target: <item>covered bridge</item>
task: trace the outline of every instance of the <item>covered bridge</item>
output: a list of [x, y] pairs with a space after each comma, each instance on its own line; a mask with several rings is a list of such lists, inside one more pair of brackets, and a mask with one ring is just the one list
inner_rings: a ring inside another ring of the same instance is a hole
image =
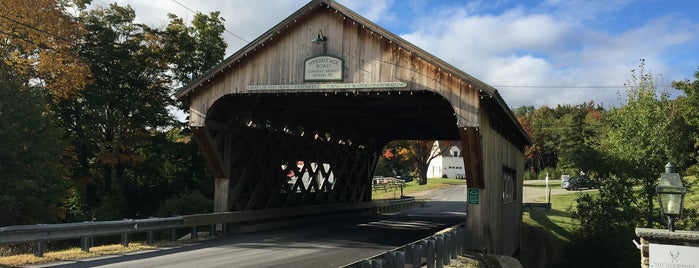
[[215, 211], [253, 210], [333, 203], [357, 203], [371, 200], [371, 180], [383, 147], [391, 140], [458, 140], [462, 141], [467, 183], [470, 189], [479, 189], [477, 203], [469, 206], [467, 221], [470, 248], [491, 253], [513, 254], [519, 246], [522, 194], [523, 148], [531, 142], [508, 107], [495, 89], [393, 34], [334, 1], [314, 0], [178, 92], [176, 98], [190, 105], [190, 125], [215, 177]]

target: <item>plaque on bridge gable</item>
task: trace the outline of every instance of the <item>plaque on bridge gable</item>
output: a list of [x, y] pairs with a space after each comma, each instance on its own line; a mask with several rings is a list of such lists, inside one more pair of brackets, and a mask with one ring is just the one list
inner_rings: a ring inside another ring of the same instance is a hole
[[313, 82], [320, 81], [343, 81], [344, 63], [343, 59], [334, 56], [322, 55], [323, 56], [318, 56], [307, 59], [304, 63], [304, 81], [309, 81]]

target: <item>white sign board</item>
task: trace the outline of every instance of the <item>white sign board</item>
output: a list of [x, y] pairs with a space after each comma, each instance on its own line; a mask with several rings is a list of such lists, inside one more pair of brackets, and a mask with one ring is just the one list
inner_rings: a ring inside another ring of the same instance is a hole
[[407, 87], [407, 83], [403, 82], [374, 82], [370, 83], [348, 83], [326, 84], [302, 84], [280, 85], [248, 85], [246, 89], [251, 91], [262, 90], [305, 90], [303, 89], [312, 90], [326, 90], [349, 89], [380, 89], [399, 88], [403, 88]]
[[316, 57], [310, 58], [305, 61], [304, 72], [304, 81], [343, 81], [343, 59], [331, 56], [318, 56]]
[[695, 247], [672, 245], [649, 243], [649, 268], [699, 268], [699, 247]]

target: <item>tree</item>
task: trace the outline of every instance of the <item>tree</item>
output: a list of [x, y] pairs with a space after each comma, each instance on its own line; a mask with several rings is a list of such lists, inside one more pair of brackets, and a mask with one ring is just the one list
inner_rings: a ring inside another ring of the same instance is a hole
[[[695, 80], [690, 82], [689, 80], [679, 81], [674, 81], [671, 85], [675, 88], [681, 90], [685, 93], [685, 97], [679, 99], [681, 108], [681, 112], [686, 122], [692, 129], [690, 132], [691, 138], [694, 142], [693, 148], [699, 148], [699, 73], [699, 69], [694, 73]], [[687, 169], [690, 173], [695, 175], [699, 174], [699, 155], [695, 149], [689, 156], [693, 158], [694, 167], [690, 169]]]
[[[154, 205], [143, 206], [179, 194], [169, 189], [187, 189], [193, 178], [200, 179], [203, 172], [184, 172], [171, 167], [181, 164], [181, 155], [189, 153], [192, 168], [201, 159], [192, 143], [181, 143], [180, 138], [169, 135], [172, 131], [187, 131], [167, 111], [176, 105], [171, 96], [177, 86], [187, 82], [192, 77], [178, 74], [198, 75], [221, 60], [226, 46], [214, 41], [223, 33], [222, 23], [214, 12], [215, 18], [200, 14], [196, 16], [197, 22], [193, 28], [178, 28], [172, 25], [184, 24], [174, 16], [167, 30], [160, 30], [134, 22], [135, 12], [131, 7], [112, 4], [107, 8], [99, 7], [89, 10], [81, 9], [79, 18], [85, 28], [86, 32], [79, 48], [79, 55], [87, 61], [92, 75], [91, 83], [73, 99], [64, 99], [54, 107], [61, 114], [61, 122], [69, 134], [72, 144], [68, 153], [74, 161], [69, 162], [76, 185], [74, 190], [80, 198], [76, 203], [85, 204], [75, 212], [91, 214], [81, 216], [102, 219], [140, 216], [149, 211], [158, 211]], [[156, 170], [165, 171], [161, 174], [155, 174]], [[170, 54], [185, 53], [175, 57]], [[207, 188], [200, 192], [212, 192]], [[189, 42], [196, 45], [192, 49]], [[186, 61], [189, 56], [193, 62]], [[180, 66], [186, 62], [187, 67]]]
[[[577, 252], [566, 257], [559, 266], [564, 267], [638, 267], [640, 259], [639, 252], [634, 246], [628, 246], [630, 240], [636, 239], [634, 230], [639, 220], [638, 200], [633, 193], [631, 180], [617, 177], [612, 177], [603, 181], [599, 191], [599, 195], [595, 197], [588, 194], [583, 194], [576, 199], [576, 206], [573, 211], [573, 216], [580, 224], [576, 227], [573, 238], [567, 248]], [[596, 256], [590, 259], [589, 256]]]
[[61, 132], [54, 124], [53, 113], [47, 112], [43, 94], [39, 88], [29, 88], [13, 81], [17, 80], [0, 72], [0, 138], [0, 186], [0, 226], [56, 222], [64, 218], [64, 210], [60, 208], [62, 201], [68, 197], [67, 184], [63, 167], [61, 163], [61, 156], [64, 145]]
[[129, 7], [123, 7], [113, 4], [108, 9], [98, 8], [91, 10], [82, 10], [80, 18], [87, 31], [79, 49], [80, 56], [88, 61], [93, 80], [84, 90], [76, 94], [76, 98], [64, 100], [57, 104], [55, 109], [60, 112], [63, 125], [69, 134], [72, 141], [70, 154], [76, 164], [71, 167], [72, 173], [78, 187], [76, 191], [83, 192], [84, 202], [94, 209], [101, 203], [107, 215], [98, 219], [123, 217], [124, 208], [128, 199], [123, 197], [128, 187], [137, 184], [130, 175], [134, 167], [145, 160], [141, 149], [147, 147], [153, 132], [171, 126], [173, 121], [166, 108], [173, 103], [170, 97], [169, 79], [167, 75], [167, 66], [158, 34], [146, 26], [134, 23], [135, 11]]
[[46, 93], [56, 100], [67, 98], [83, 89], [87, 83], [90, 74], [84, 61], [80, 59], [74, 49], [84, 33], [84, 29], [73, 17], [66, 13], [67, 8], [73, 5], [68, 1], [44, 0], [27, 1], [0, 0], [0, 53], [6, 73], [11, 75], [25, 86], [38, 83], [45, 85]]
[[605, 164], [604, 156], [599, 152], [599, 140], [603, 130], [602, 125], [602, 107], [596, 107], [593, 101], [576, 106], [572, 106], [569, 111], [558, 120], [560, 135], [559, 141], [556, 147], [558, 152], [558, 168], [581, 171], [590, 175], [594, 174], [599, 175], [607, 175], [610, 171], [609, 166]]
[[439, 150], [433, 150], [433, 146], [436, 141], [418, 140], [409, 140], [408, 143], [410, 147], [414, 152], [415, 156], [415, 169], [418, 176], [418, 182], [421, 186], [427, 183], [427, 173], [430, 162], [435, 158], [441, 153]]
[[380, 175], [397, 176], [405, 176], [406, 174], [414, 169], [415, 153], [410, 147], [407, 140], [396, 140], [388, 143], [383, 150], [382, 155], [379, 161], [379, 165], [375, 173]]
[[607, 137], [601, 146], [616, 160], [616, 171], [617, 175], [636, 179], [643, 189], [642, 197], [644, 201], [645, 226], [650, 227], [654, 224], [655, 218], [653, 203], [655, 195], [655, 187], [659, 174], [663, 172], [664, 166], [669, 160], [678, 165], [685, 164], [684, 155], [691, 147], [685, 133], [686, 128], [675, 103], [669, 100], [669, 96], [667, 92], [658, 88], [659, 84], [651, 73], [644, 70], [645, 62], [642, 59], [638, 71], [632, 70], [632, 79], [627, 85], [627, 96], [626, 105], [616, 109], [612, 109], [608, 117]]
[[195, 14], [192, 22], [192, 26], [187, 26], [182, 19], [172, 14], [168, 15], [170, 22], [162, 33], [163, 38], [165, 45], [165, 53], [172, 65], [172, 70], [175, 80], [182, 84], [186, 84], [195, 78], [202, 75], [217, 64], [222, 60], [227, 46], [221, 35], [224, 30], [223, 20], [220, 16], [220, 12], [211, 12], [208, 16], [204, 14], [200, 13]]

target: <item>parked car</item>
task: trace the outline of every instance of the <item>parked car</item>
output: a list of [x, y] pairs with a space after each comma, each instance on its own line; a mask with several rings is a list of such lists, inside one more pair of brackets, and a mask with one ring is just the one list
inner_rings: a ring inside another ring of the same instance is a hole
[[592, 189], [599, 188], [599, 183], [596, 181], [592, 180], [585, 176], [573, 176], [575, 177], [564, 178], [561, 185], [562, 188], [571, 191], [569, 190], [588, 189]]
[[408, 182], [414, 181], [413, 180], [413, 178], [409, 176], [396, 176], [396, 178], [402, 180], [407, 183]]

